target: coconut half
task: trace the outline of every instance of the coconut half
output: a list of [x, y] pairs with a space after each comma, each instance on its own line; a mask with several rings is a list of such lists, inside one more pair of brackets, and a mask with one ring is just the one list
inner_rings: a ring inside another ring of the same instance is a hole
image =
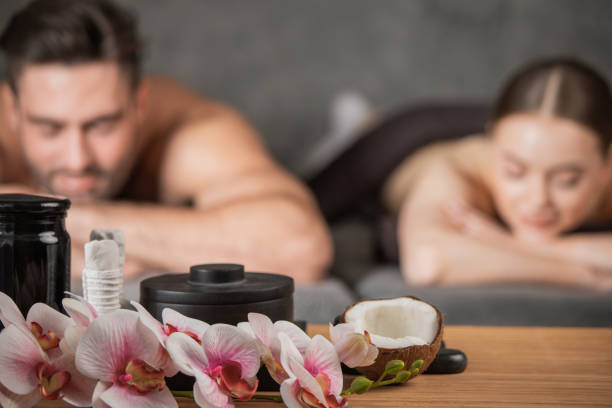
[[403, 360], [407, 368], [416, 360], [423, 359], [423, 365], [420, 372], [424, 372], [436, 356], [439, 350], [443, 332], [443, 317], [440, 311], [432, 305], [415, 297], [401, 297], [386, 299], [367, 299], [350, 306], [345, 310], [341, 321], [352, 324], [358, 332], [367, 331], [373, 344], [378, 347], [379, 353], [375, 363], [369, 366], [355, 368], [361, 373], [371, 379], [377, 379], [382, 373], [388, 361], [395, 360]]

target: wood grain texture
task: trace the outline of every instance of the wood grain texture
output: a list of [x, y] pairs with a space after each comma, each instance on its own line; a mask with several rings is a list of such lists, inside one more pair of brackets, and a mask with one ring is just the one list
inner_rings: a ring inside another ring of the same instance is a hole
[[[446, 326], [444, 337], [447, 347], [462, 349], [468, 357], [468, 368], [464, 373], [453, 375], [422, 375], [404, 385], [379, 388], [363, 395], [349, 397], [349, 406], [356, 408], [397, 407], [531, 407], [612, 407], [612, 329], [599, 328], [478, 327]], [[250, 401], [246, 403], [238, 403], [236, 407], [269, 408], [282, 407], [278, 403]], [[309, 334], [327, 334], [327, 326], [314, 326], [309, 329]], [[54, 408], [66, 405], [56, 402], [41, 402], [37, 407]], [[195, 403], [185, 400], [179, 400], [180, 408], [195, 408]]]

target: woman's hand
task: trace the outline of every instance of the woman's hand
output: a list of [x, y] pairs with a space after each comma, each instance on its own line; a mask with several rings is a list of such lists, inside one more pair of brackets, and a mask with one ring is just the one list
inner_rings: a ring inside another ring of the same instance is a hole
[[511, 238], [510, 233], [487, 215], [469, 204], [461, 200], [458, 200], [450, 203], [445, 209], [445, 214], [449, 222], [458, 230], [468, 235], [484, 240], [497, 240], [495, 241], [508, 240]]

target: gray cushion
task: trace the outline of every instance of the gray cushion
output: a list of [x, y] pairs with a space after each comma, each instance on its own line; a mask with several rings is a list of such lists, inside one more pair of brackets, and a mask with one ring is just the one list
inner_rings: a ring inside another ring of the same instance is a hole
[[342, 313], [346, 307], [354, 303], [356, 299], [349, 289], [340, 281], [336, 279], [329, 279], [310, 285], [297, 285], [294, 297], [294, 318], [297, 320], [304, 320], [310, 323], [327, 323], [333, 321], [334, 317]]
[[356, 291], [361, 298], [379, 298], [412, 295], [432, 303], [444, 313], [447, 324], [466, 325], [504, 325], [547, 326], [583, 326], [612, 327], [612, 294], [569, 288], [534, 285], [506, 285], [462, 287], [414, 287], [405, 283], [396, 266], [381, 267], [377, 268], [357, 285]]

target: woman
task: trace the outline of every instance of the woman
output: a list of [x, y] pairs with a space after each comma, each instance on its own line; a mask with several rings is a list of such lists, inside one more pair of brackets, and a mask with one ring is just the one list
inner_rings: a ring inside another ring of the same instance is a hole
[[495, 104], [486, 135], [472, 136], [456, 141], [430, 146], [413, 155], [395, 170], [384, 186], [384, 201], [399, 217], [399, 246], [402, 270], [406, 279], [414, 284], [462, 284], [527, 281], [570, 285], [603, 290], [612, 290], [612, 233], [579, 232], [590, 227], [612, 224], [612, 97], [606, 80], [582, 62], [568, 59], [555, 59], [535, 63], [518, 72], [508, 83]]

